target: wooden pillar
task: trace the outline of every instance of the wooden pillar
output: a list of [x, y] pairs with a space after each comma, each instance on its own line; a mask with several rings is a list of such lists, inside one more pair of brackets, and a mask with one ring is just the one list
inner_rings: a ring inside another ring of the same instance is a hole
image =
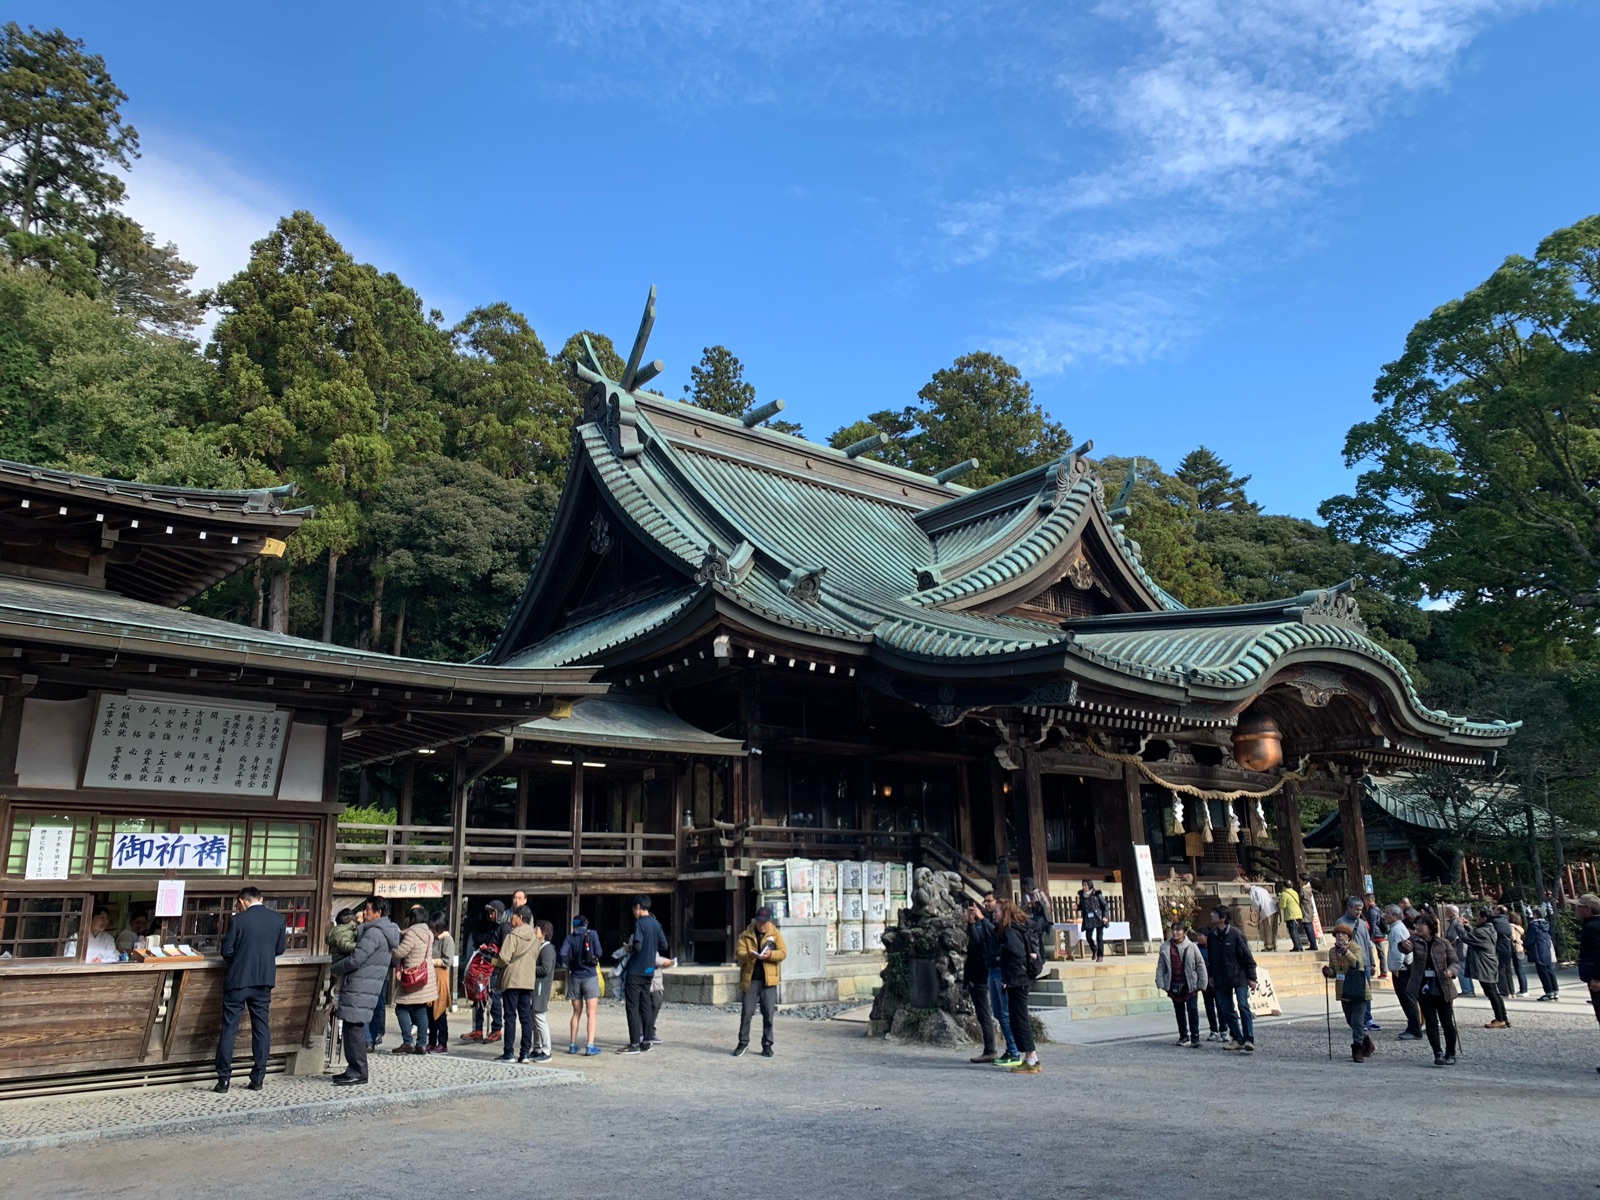
[[1000, 770], [997, 760], [991, 759], [989, 765], [990, 812], [993, 826], [993, 841], [995, 852], [995, 862], [998, 876], [1000, 864], [1007, 861], [1009, 853], [1007, 829], [1007, 816], [1009, 795], [1006, 789], [1010, 778]]
[[[413, 806], [416, 757], [408, 755], [402, 762], [401, 788], [397, 806], [397, 825], [403, 828], [413, 823]], [[409, 865], [409, 851], [403, 848], [398, 855], [397, 862]], [[401, 847], [409, 846], [409, 834], [403, 832], [398, 835]]]
[[747, 669], [741, 672], [741, 690], [740, 699], [741, 721], [745, 729], [746, 743], [750, 753], [743, 761], [745, 765], [744, 811], [735, 816], [735, 823], [742, 821], [761, 823], [763, 807], [761, 696], [761, 677], [758, 670]]
[[1160, 930], [1150, 930], [1147, 926], [1141, 895], [1135, 845], [1143, 842], [1144, 832], [1142, 794], [1142, 776], [1134, 764], [1124, 763], [1120, 790], [1116, 788], [1112, 821], [1117, 833], [1125, 917], [1130, 925], [1131, 940], [1135, 942], [1159, 941], [1162, 935]]
[[1308, 870], [1301, 823], [1301, 810], [1298, 784], [1292, 781], [1285, 784], [1275, 798], [1275, 815], [1278, 829], [1279, 867], [1281, 873], [1297, 885], [1301, 874]]
[[1042, 801], [1042, 775], [1040, 758], [1035, 750], [1024, 749], [1022, 768], [1013, 784], [1013, 810], [1019, 845], [1018, 849], [1019, 873], [1024, 878], [1032, 876], [1037, 886], [1049, 892], [1049, 873]]
[[[464, 748], [457, 748], [454, 755], [451, 787], [453, 826], [451, 863], [454, 875], [453, 892], [458, 927], [463, 920], [465, 901], [465, 884], [468, 801], [466, 782], [467, 772], [466, 754]], [[459, 946], [463, 930], [456, 928], [455, 933]]]
[[583, 822], [584, 794], [584, 769], [580, 761], [574, 761], [571, 772], [570, 812], [569, 816], [571, 865], [573, 876], [571, 892], [573, 914], [578, 913], [580, 896], [578, 878], [581, 871], [582, 853], [581, 839]]
[[1355, 773], [1340, 793], [1339, 806], [1344, 857], [1347, 871], [1347, 884], [1350, 894], [1361, 894], [1364, 889], [1364, 880], [1371, 870], [1367, 847], [1364, 821], [1362, 813], [1364, 790], [1361, 774]]
[[957, 768], [956, 819], [954, 826], [956, 849], [970, 858], [976, 859], [974, 841], [972, 815], [972, 803], [970, 781], [970, 765], [962, 764]]

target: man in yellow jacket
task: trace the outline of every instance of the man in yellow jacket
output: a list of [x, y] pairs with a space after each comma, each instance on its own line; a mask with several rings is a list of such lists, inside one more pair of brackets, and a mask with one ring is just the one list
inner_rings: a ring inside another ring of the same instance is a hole
[[741, 934], [736, 945], [736, 960], [740, 968], [743, 997], [739, 1038], [732, 1056], [741, 1057], [747, 1050], [753, 1016], [758, 1006], [763, 1016], [762, 1057], [773, 1057], [773, 1029], [781, 972], [780, 965], [786, 956], [786, 948], [782, 934], [773, 921], [771, 909], [763, 906], [757, 910], [751, 923]]

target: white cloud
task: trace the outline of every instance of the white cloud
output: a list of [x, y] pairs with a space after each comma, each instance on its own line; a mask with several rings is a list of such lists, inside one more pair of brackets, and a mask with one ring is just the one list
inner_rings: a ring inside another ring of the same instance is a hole
[[[1129, 361], [1170, 350], [1202, 327], [1218, 286], [1247, 269], [1278, 223], [1302, 213], [1334, 171], [1340, 151], [1414, 95], [1446, 84], [1462, 52], [1486, 26], [1543, 0], [1106, 0], [1094, 14], [1143, 39], [1143, 47], [1109, 67], [1080, 53], [1057, 76], [1070, 118], [1104, 140], [1103, 160], [1048, 182], [972, 196], [952, 204], [940, 230], [948, 263], [958, 267], [985, 261], [1024, 280], [1073, 280], [1090, 292], [1107, 290], [1111, 300], [1074, 302], [1064, 315], [1044, 313], [1019, 322], [1029, 332], [1016, 337], [1039, 372], [1058, 371], [1089, 358]], [[1161, 297], [1154, 309], [1131, 313], [1129, 300]]]
[[223, 158], [203, 148], [145, 134], [143, 156], [134, 163], [127, 180], [126, 211], [152, 233], [158, 243], [174, 242], [185, 259], [196, 266], [195, 289], [213, 286], [237, 273], [247, 263], [251, 244], [265, 235], [292, 206], [275, 187], [248, 175]]

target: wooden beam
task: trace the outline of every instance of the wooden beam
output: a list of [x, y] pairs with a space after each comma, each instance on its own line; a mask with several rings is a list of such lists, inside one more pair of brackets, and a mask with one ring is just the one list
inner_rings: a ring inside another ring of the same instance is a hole
[[1148, 929], [1139, 895], [1139, 878], [1135, 845], [1143, 841], [1144, 833], [1142, 799], [1143, 778], [1134, 764], [1123, 764], [1123, 778], [1113, 806], [1112, 821], [1117, 838], [1124, 899], [1124, 911], [1133, 941], [1160, 941], [1161, 931]]
[[1032, 877], [1037, 886], [1048, 891], [1049, 877], [1042, 799], [1042, 774], [1039, 754], [1026, 748], [1023, 752], [1023, 767], [1013, 785], [1013, 810], [1019, 845], [1018, 849], [1019, 869], [1023, 878]]
[[1297, 885], [1301, 874], [1307, 872], [1307, 861], [1301, 825], [1301, 809], [1298, 783], [1290, 780], [1275, 798], [1275, 814], [1278, 828], [1279, 870]]
[[1351, 894], [1361, 894], [1364, 890], [1364, 879], [1371, 872], [1362, 807], [1364, 791], [1361, 775], [1357, 772], [1353, 774], [1340, 796], [1339, 805], [1343, 850], [1347, 873], [1347, 888]]

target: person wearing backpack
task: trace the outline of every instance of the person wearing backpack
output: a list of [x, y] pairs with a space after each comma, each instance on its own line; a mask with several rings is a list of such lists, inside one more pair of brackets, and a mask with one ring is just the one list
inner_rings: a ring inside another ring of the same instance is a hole
[[[581, 914], [573, 917], [571, 933], [564, 939], [558, 958], [568, 973], [566, 993], [572, 1005], [569, 1033], [569, 1054], [598, 1055], [597, 1020], [601, 985], [598, 970], [602, 948], [598, 935], [590, 929], [586, 918]], [[579, 1043], [580, 1019], [587, 1015], [587, 1043]]]
[[1254, 1053], [1253, 1016], [1249, 1007], [1249, 993], [1257, 988], [1257, 966], [1245, 935], [1233, 924], [1231, 908], [1219, 904], [1211, 913], [1212, 931], [1208, 939], [1210, 966], [1215, 983], [1218, 1007], [1232, 1040], [1229, 1049]]
[[1001, 948], [1001, 965], [1002, 981], [1007, 997], [1012, 1035], [1022, 1056], [1020, 1061], [996, 1059], [997, 1066], [1009, 1062], [1011, 1073], [1033, 1075], [1041, 1072], [1028, 1006], [1032, 982], [1043, 973], [1043, 948], [1037, 933], [1031, 926], [1028, 915], [1012, 900], [999, 900], [998, 938]]

